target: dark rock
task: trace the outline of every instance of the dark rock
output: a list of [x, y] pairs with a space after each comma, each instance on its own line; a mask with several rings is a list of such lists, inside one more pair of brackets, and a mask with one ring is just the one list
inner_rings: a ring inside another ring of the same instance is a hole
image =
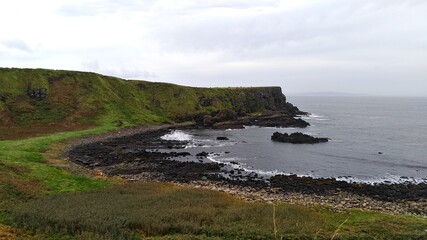
[[221, 110], [217, 113], [215, 115], [213, 119], [215, 123], [219, 122], [232, 121], [238, 120], [237, 119], [238, 114], [234, 111], [230, 109], [224, 109], [222, 110]]
[[210, 126], [214, 124], [213, 117], [209, 115], [205, 115], [203, 119], [203, 126]]
[[208, 153], [204, 151], [195, 155], [198, 157], [206, 157], [210, 154]]
[[250, 125], [262, 127], [293, 127], [304, 128], [311, 125], [309, 123], [299, 118], [295, 119], [294, 115], [290, 115], [283, 113], [279, 113], [279, 114], [268, 116], [261, 116], [253, 117], [249, 119], [249, 123], [244, 125]]
[[193, 120], [197, 126], [204, 126], [204, 119], [207, 114], [208, 113], [199, 113], [193, 116]]
[[37, 101], [45, 99], [47, 96], [47, 89], [43, 88], [35, 89], [33, 89], [31, 84], [29, 84], [27, 90], [27, 96], [32, 99], [37, 100]]
[[298, 133], [293, 133], [291, 134], [275, 132], [271, 137], [271, 140], [279, 142], [289, 143], [296, 144], [305, 144], [303, 143], [311, 144], [327, 142], [330, 140], [327, 138], [319, 138], [313, 137], [309, 135], [297, 132]]
[[178, 152], [176, 153], [172, 156], [181, 157], [189, 156], [192, 155], [188, 152]]
[[217, 137], [216, 140], [224, 140], [222, 141], [226, 140], [230, 140], [226, 137], [219, 136], [221, 137]]

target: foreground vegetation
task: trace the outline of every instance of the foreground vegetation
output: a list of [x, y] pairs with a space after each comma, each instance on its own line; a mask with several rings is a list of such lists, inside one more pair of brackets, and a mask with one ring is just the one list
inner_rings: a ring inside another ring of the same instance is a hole
[[[150, 184], [129, 184], [98, 190], [78, 193], [55, 195], [15, 207], [11, 211], [15, 224], [32, 230], [45, 232], [97, 237], [104, 236], [114, 239], [126, 239], [179, 234], [230, 239], [274, 239], [273, 210], [273, 205], [265, 203], [247, 203], [221, 193], [207, 190], [197, 190], [164, 184], [148, 183]], [[278, 237], [282, 236], [287, 239], [304, 239], [308, 238], [329, 239], [333, 237], [345, 239], [354, 237], [370, 239], [426, 239], [427, 222], [420, 219], [382, 214], [357, 211], [350, 211], [343, 213], [334, 213], [327, 209], [316, 207], [310, 208], [301, 206], [285, 204], [278, 204], [275, 208], [275, 221]]]

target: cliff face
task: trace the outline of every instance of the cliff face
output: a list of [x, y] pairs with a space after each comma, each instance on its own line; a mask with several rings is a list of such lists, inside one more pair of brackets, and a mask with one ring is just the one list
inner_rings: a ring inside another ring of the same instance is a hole
[[133, 81], [100, 75], [94, 73], [37, 69], [14, 69], [0, 68], [0, 134], [9, 128], [26, 126], [30, 128], [44, 127], [48, 126], [55, 127], [59, 130], [62, 128], [92, 126], [115, 123], [120, 124], [151, 124], [191, 120], [193, 116], [203, 113], [210, 113], [225, 109], [230, 109], [241, 115], [269, 110], [295, 112], [295, 108], [286, 102], [286, 98], [279, 87], [241, 88], [196, 88], [164, 83], [156, 83], [144, 81]]

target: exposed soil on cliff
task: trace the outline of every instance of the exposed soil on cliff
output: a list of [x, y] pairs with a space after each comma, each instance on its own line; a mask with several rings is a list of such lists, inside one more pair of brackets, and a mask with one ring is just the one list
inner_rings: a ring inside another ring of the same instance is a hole
[[27, 139], [25, 138], [44, 136], [58, 132], [73, 131], [83, 130], [88, 129], [96, 127], [88, 124], [71, 124], [53, 123], [51, 124], [33, 124], [26, 126], [8, 126], [4, 127], [0, 126], [0, 141], [4, 140], [8, 140]]

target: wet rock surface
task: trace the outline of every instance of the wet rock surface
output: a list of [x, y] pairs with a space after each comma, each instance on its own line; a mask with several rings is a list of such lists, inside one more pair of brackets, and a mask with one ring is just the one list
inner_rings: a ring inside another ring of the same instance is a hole
[[297, 112], [289, 112], [289, 110], [283, 111], [264, 111], [261, 115], [257, 116], [247, 115], [245, 114], [239, 115], [232, 110], [222, 110], [218, 112], [214, 112], [210, 114], [205, 113], [201, 113], [193, 117], [196, 127], [201, 128], [226, 129], [230, 128], [235, 129], [244, 128], [244, 126], [274, 127], [291, 127], [304, 128], [311, 125], [305, 121], [300, 118], [296, 117], [298, 113], [302, 115], [307, 114], [300, 111], [296, 109]]
[[341, 209], [352, 207], [386, 211], [394, 213], [405, 213], [421, 215], [427, 215], [427, 184], [379, 184], [373, 185], [361, 183], [351, 183], [334, 179], [299, 177], [295, 175], [276, 175], [271, 177], [261, 176], [253, 172], [247, 172], [238, 166], [237, 162], [226, 164], [215, 163], [206, 158], [210, 154], [216, 153], [201, 152], [193, 156], [183, 148], [188, 142], [163, 140], [159, 138], [176, 126], [168, 126], [166, 127], [152, 127], [129, 130], [125, 133], [108, 133], [106, 137], [96, 136], [74, 142], [66, 153], [68, 159], [76, 163], [103, 173], [108, 176], [119, 176], [129, 180], [150, 181], [162, 181], [220, 190], [234, 194], [246, 200], [287, 201], [305, 204], [322, 204]]
[[105, 142], [95, 142], [74, 147], [68, 151], [68, 155], [69, 159], [81, 165], [91, 168], [96, 168], [100, 170], [105, 174], [109, 176], [123, 176], [139, 174], [149, 174], [153, 179], [172, 180], [187, 182], [193, 180], [200, 179], [204, 176], [209, 177], [214, 173], [220, 172], [221, 168], [221, 164], [211, 163], [201, 163], [193, 161], [184, 161], [191, 156], [190, 152], [182, 151], [187, 142], [183, 141], [173, 141], [160, 139], [160, 137], [167, 133], [169, 129], [159, 129], [161, 130], [148, 131], [127, 137], [115, 138]]
[[227, 137], [219, 136], [221, 137], [217, 137], [216, 140], [226, 141], [229, 140]]
[[286, 143], [299, 144], [312, 144], [328, 142], [330, 140], [327, 138], [321, 138], [313, 137], [309, 135], [297, 132], [292, 134], [284, 133], [274, 132], [270, 139], [273, 141]]
[[335, 178], [320, 178], [318, 179], [310, 177], [299, 177], [296, 175], [276, 175], [270, 178], [270, 186], [274, 188], [280, 188], [284, 191], [290, 192], [313, 193], [323, 195], [332, 192], [342, 191], [354, 194], [366, 196], [379, 200], [386, 201], [400, 201], [405, 200], [416, 201], [424, 199], [427, 199], [427, 184], [387, 184], [383, 183], [374, 185], [361, 183], [350, 183], [343, 181], [336, 180]]

